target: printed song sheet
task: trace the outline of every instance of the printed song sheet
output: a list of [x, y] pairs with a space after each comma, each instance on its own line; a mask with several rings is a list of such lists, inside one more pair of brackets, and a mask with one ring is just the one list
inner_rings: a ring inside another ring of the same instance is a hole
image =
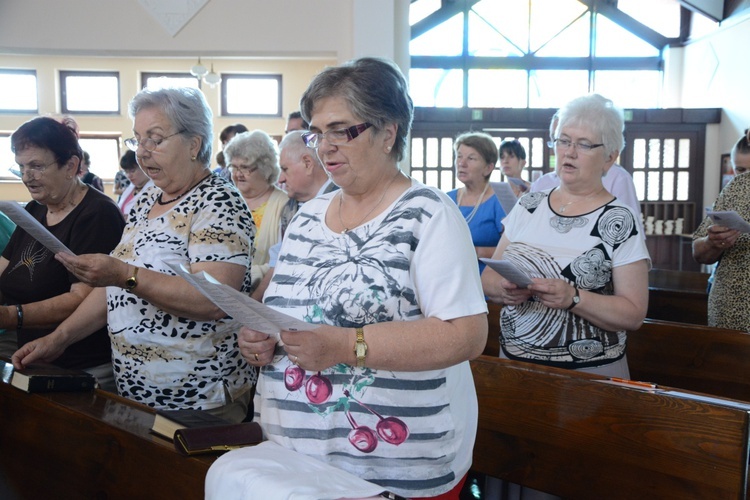
[[509, 184], [505, 182], [491, 182], [490, 184], [502, 207], [506, 214], [509, 214], [511, 210], [514, 206], [517, 200], [517, 199]]
[[280, 330], [314, 330], [318, 325], [307, 323], [277, 311], [239, 291], [218, 281], [207, 273], [203, 272], [192, 274], [181, 264], [173, 263], [165, 263], [179, 276], [181, 276], [224, 312], [235, 320], [246, 326], [269, 335], [280, 341]]
[[525, 288], [532, 283], [531, 279], [524, 271], [508, 260], [496, 260], [485, 258], [478, 259], [483, 262], [500, 274], [507, 280], [515, 284], [521, 288]]
[[750, 224], [746, 221], [735, 211], [714, 211], [706, 209], [707, 216], [711, 218], [713, 222], [719, 225], [740, 231], [742, 233], [750, 233]]
[[0, 210], [30, 235], [55, 254], [61, 252], [76, 255], [68, 248], [37, 220], [32, 216], [22, 207], [18, 203], [11, 201], [0, 201]]

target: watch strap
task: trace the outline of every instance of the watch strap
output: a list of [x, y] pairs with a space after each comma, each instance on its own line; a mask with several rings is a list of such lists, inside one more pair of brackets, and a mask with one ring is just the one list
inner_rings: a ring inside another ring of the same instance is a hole
[[137, 276], [139, 268], [140, 267], [134, 266], [134, 270], [132, 275], [128, 278], [126, 279], [125, 284], [125, 290], [129, 292], [133, 290], [137, 285], [138, 284], [137, 277]]
[[359, 328], [355, 328], [356, 336], [356, 342], [354, 348], [354, 352], [357, 359], [357, 367], [365, 367], [365, 362], [367, 350], [367, 345], [364, 338], [364, 331], [361, 327]]
[[567, 311], [572, 309], [577, 305], [579, 304], [580, 300], [580, 293], [578, 288], [574, 286], [575, 293], [574, 297], [573, 297], [571, 305], [567, 307]]

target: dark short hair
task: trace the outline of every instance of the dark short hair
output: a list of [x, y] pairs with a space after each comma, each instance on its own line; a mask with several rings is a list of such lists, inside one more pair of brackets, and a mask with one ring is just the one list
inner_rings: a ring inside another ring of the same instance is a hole
[[526, 153], [525, 149], [517, 139], [510, 140], [506, 140], [502, 141], [499, 147], [499, 157], [502, 157], [503, 153], [509, 153], [517, 158], [521, 160], [526, 160]]
[[120, 167], [124, 170], [132, 170], [139, 167], [138, 166], [136, 158], [136, 153], [131, 150], [127, 150], [122, 156], [120, 160]]
[[249, 130], [245, 125], [237, 123], [239, 124], [230, 125], [224, 128], [221, 132], [219, 137], [221, 142], [224, 143], [231, 139], [234, 136], [241, 133], [248, 132]]
[[293, 119], [301, 119], [303, 123], [302, 124], [303, 129], [307, 130], [308, 128], [309, 130], [309, 123], [305, 120], [300, 111], [294, 111], [290, 113], [289, 114], [287, 118], [287, 122]]
[[11, 136], [11, 150], [14, 154], [29, 147], [37, 147], [51, 151], [55, 157], [58, 165], [64, 165], [74, 156], [82, 160], [83, 152], [78, 140], [77, 125], [73, 119], [67, 119], [62, 122], [50, 117], [35, 117], [20, 126]]
[[744, 154], [742, 155], [750, 154], [750, 129], [746, 129], [743, 134], [734, 146], [732, 150], [730, 155], [733, 165], [736, 158], [736, 154]]
[[408, 93], [408, 85], [401, 70], [391, 61], [379, 58], [366, 57], [347, 62], [340, 66], [326, 68], [315, 77], [303, 94], [300, 104], [302, 116], [309, 124], [316, 103], [327, 97], [341, 97], [346, 101], [353, 115], [360, 119], [373, 125], [375, 132], [382, 130], [388, 124], [395, 123], [398, 129], [395, 142], [390, 154], [398, 161], [403, 159], [406, 149], [413, 116], [413, 102]]
[[498, 159], [498, 150], [493, 140], [492, 136], [483, 132], [464, 132], [455, 139], [453, 147], [455, 152], [457, 152], [459, 147], [463, 145], [470, 147], [476, 150], [488, 164], [496, 164]]

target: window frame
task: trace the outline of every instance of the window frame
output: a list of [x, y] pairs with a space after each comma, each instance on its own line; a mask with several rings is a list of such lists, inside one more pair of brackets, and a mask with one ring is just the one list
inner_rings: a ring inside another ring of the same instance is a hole
[[[246, 73], [222, 73], [221, 90], [221, 108], [220, 112], [222, 117], [238, 117], [261, 118], [283, 118], [283, 79], [282, 74], [270, 73], [265, 73], [261, 74], [257, 73], [250, 74]], [[276, 80], [278, 89], [278, 101], [277, 105], [278, 113], [273, 114], [255, 113], [228, 113], [228, 99], [227, 86], [229, 81], [238, 79], [257, 80]]]
[[198, 87], [200, 90], [201, 86], [201, 80], [197, 78], [189, 72], [169, 72], [149, 71], [147, 72], [141, 72], [141, 84], [140, 88], [146, 88], [148, 79], [151, 78], [158, 78], [162, 77], [171, 78], [190, 78], [197, 81]]
[[[58, 75], [60, 90], [60, 108], [62, 114], [77, 115], [119, 116], [121, 113], [121, 84], [119, 71], [92, 71], [70, 70], [59, 70]], [[104, 111], [82, 110], [72, 110], [68, 108], [67, 101], [67, 87], [66, 78], [71, 76], [78, 77], [115, 77], [117, 81], [117, 109], [113, 111], [109, 110]]]
[[18, 109], [0, 108], [0, 114], [18, 114], [39, 115], [39, 87], [37, 71], [33, 69], [22, 69], [0, 68], [0, 74], [12, 74], [31, 75], [35, 78], [36, 92], [36, 108], [32, 110]]

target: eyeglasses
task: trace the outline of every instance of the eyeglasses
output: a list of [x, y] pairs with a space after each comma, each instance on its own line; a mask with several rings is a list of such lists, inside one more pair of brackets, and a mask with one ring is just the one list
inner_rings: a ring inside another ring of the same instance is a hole
[[255, 172], [259, 167], [252, 165], [237, 165], [229, 164], [228, 167], [231, 173], [239, 172], [245, 175], [249, 175]]
[[137, 152], [139, 145], [148, 152], [152, 152], [156, 150], [159, 145], [166, 140], [176, 135], [182, 134], [186, 130], [182, 130], [175, 133], [162, 138], [154, 139], [150, 137], [139, 140], [137, 138], [133, 137], [125, 140], [124, 143], [130, 150]]
[[31, 176], [36, 177], [42, 175], [49, 166], [57, 163], [57, 160], [53, 160], [53, 161], [47, 164], [41, 164], [33, 163], [25, 165], [18, 165], [17, 170], [19, 177], [23, 177], [24, 174], [28, 172]]
[[563, 150], [567, 150], [568, 148], [572, 146], [578, 151], [585, 153], [590, 153], [593, 149], [604, 146], [604, 144], [597, 144], [579, 143], [573, 142], [567, 139], [558, 138], [548, 142], [548, 147], [552, 148], [557, 147]]
[[323, 138], [327, 140], [330, 145], [336, 146], [346, 144], [357, 137], [373, 125], [369, 123], [362, 123], [351, 127], [333, 130], [323, 133], [308, 132], [300, 135], [308, 148], [314, 149], [318, 148]]

